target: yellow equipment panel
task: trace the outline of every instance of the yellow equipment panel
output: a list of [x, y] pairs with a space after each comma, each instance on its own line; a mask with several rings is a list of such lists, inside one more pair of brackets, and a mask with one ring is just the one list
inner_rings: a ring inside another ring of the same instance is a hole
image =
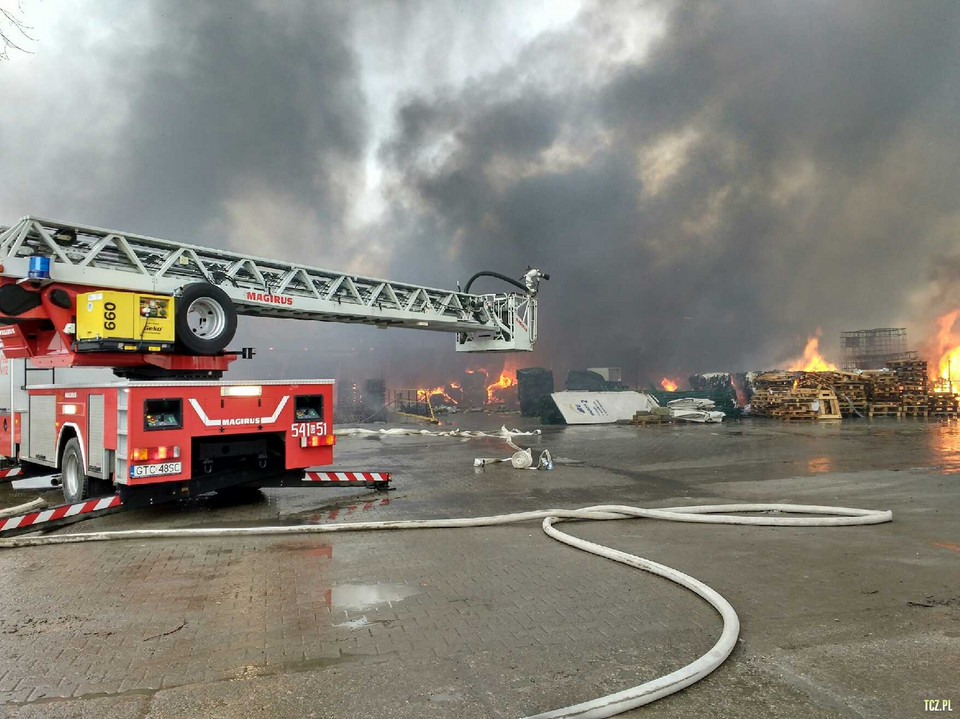
[[116, 351], [165, 352], [174, 350], [174, 298], [166, 295], [154, 295], [117, 291], [97, 291], [78, 295], [76, 333], [78, 351]]

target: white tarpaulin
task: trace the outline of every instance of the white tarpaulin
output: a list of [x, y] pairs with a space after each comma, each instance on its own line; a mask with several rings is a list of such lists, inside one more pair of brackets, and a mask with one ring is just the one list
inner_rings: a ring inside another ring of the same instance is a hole
[[667, 403], [672, 418], [687, 421], [710, 423], [721, 422], [726, 415], [720, 411], [712, 411], [715, 407], [715, 402], [709, 399], [687, 398], [681, 398]]
[[630, 420], [639, 411], [649, 411], [659, 406], [655, 398], [651, 395], [645, 393], [632, 391], [613, 392], [565, 391], [551, 394], [552, 398], [567, 424], [598, 424], [613, 423], [619, 420]]

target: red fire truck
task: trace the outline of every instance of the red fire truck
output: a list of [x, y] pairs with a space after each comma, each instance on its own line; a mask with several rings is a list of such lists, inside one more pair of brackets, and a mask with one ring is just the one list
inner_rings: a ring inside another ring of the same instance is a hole
[[[0, 533], [28, 531], [119, 508], [163, 502], [242, 485], [283, 486], [362, 484], [384, 489], [391, 478], [386, 472], [319, 471], [333, 462], [332, 380], [230, 381], [221, 378], [230, 363], [254, 350], [229, 351], [239, 315], [355, 323], [454, 332], [458, 351], [531, 351], [537, 332], [536, 297], [539, 280], [549, 277], [532, 268], [519, 280], [482, 272], [514, 283], [521, 292], [476, 295], [432, 288], [354, 275], [114, 231], [26, 217], [0, 233], [0, 341], [7, 366], [8, 395], [0, 400], [0, 453], [10, 464], [0, 475], [36, 475], [59, 471], [66, 505], [0, 521]], [[57, 370], [82, 367], [110, 368], [118, 378], [112, 381], [64, 383], [56, 381]]]

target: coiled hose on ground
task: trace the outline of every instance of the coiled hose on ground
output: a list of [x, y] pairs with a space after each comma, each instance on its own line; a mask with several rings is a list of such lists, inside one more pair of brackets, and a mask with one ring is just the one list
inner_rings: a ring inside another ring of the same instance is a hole
[[[144, 529], [10, 538], [0, 541], [0, 549], [31, 546], [131, 539], [321, 534], [331, 532], [456, 528], [502, 525], [541, 519], [543, 531], [552, 538], [578, 549], [666, 578], [703, 598], [719, 612], [723, 621], [722, 633], [714, 646], [697, 660], [666, 675], [628, 689], [574, 705], [536, 715], [528, 719], [602, 719], [650, 703], [693, 684], [720, 666], [734, 648], [739, 634], [739, 619], [734, 609], [719, 593], [700, 581], [677, 570], [640, 557], [575, 537], [559, 530], [553, 525], [564, 520], [614, 520], [630, 518], [644, 518], [683, 522], [769, 526], [847, 526], [885, 523], [893, 519], [890, 511], [809, 505], [774, 504], [727, 504], [652, 509], [619, 505], [600, 505], [577, 509], [554, 509], [475, 518], [365, 522], [343, 524], [201, 529]], [[774, 516], [783, 513], [820, 516], [789, 517]], [[769, 513], [762, 516], [742, 516], [738, 513]]]

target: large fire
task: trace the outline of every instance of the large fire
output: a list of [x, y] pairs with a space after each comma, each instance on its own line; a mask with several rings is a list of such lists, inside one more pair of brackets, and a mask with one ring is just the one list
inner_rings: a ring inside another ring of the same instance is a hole
[[504, 400], [506, 398], [498, 397], [498, 393], [508, 388], [515, 387], [517, 383], [516, 376], [516, 369], [505, 365], [498, 379], [486, 387], [487, 399], [487, 403], [493, 403]]
[[929, 368], [934, 380], [940, 380], [939, 385], [948, 392], [953, 392], [960, 380], [960, 334], [955, 333], [954, 325], [960, 314], [960, 310], [955, 310], [938, 318], [937, 348], [938, 362]]
[[[433, 405], [440, 404], [458, 406], [462, 398], [462, 392], [460, 384], [455, 382], [450, 382], [445, 386], [441, 386], [433, 388], [417, 388], [418, 398], [422, 397], [424, 401], [429, 399]], [[460, 400], [450, 395], [460, 394]]]
[[678, 387], [678, 382], [665, 377], [666, 378], [662, 378], [660, 383], [663, 390], [671, 392], [677, 391]]
[[838, 367], [824, 359], [819, 351], [819, 329], [817, 335], [809, 338], [805, 347], [802, 357], [793, 360], [788, 368], [791, 371], [823, 372], [824, 371], [838, 371]]
[[497, 404], [516, 405], [517, 399], [516, 364], [508, 360], [495, 381], [491, 382], [488, 370], [481, 367], [465, 370], [464, 383], [452, 382], [436, 387], [419, 387], [416, 392], [423, 402], [429, 398], [434, 406], [441, 405], [467, 407], [476, 404]]

